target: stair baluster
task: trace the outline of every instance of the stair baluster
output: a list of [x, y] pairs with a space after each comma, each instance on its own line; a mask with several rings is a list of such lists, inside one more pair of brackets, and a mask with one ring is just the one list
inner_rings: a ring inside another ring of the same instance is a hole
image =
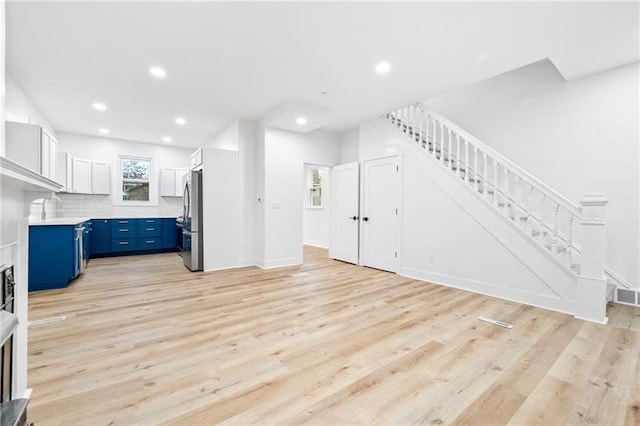
[[445, 137], [444, 126], [443, 122], [440, 122], [440, 159], [442, 164], [444, 165], [444, 157]]
[[460, 145], [460, 136], [457, 132], [456, 135], [456, 155], [455, 159], [456, 165], [456, 173], [460, 178], [461, 174]]
[[534, 196], [533, 195], [534, 189], [533, 185], [529, 184], [527, 187], [528, 191], [526, 197], [527, 212], [526, 225], [526, 231], [528, 235], [533, 236], [533, 216], [534, 212], [533, 205]]
[[566, 249], [564, 254], [565, 258], [565, 263], [570, 269], [572, 265], [573, 243], [573, 221], [575, 216], [568, 212], [568, 229], [566, 245]]
[[498, 207], [499, 200], [498, 198], [499, 194], [498, 187], [498, 160], [494, 158], [493, 161], [493, 172], [494, 176], [493, 191], [494, 191], [493, 198], [493, 205], [497, 207]]
[[560, 206], [556, 203], [553, 207], [553, 233], [551, 246], [551, 250], [552, 254], [557, 255], [558, 253], [559, 239], [558, 235], [559, 229], [559, 210]]

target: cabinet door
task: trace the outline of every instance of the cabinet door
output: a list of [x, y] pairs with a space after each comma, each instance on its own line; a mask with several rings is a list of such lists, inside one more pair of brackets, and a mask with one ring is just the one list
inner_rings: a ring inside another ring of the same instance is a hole
[[51, 152], [50, 154], [51, 139], [50, 135], [43, 129], [41, 129], [40, 151], [41, 153], [40, 160], [41, 162], [40, 167], [41, 175], [48, 178], [51, 177], [50, 164], [50, 160]]
[[176, 249], [178, 244], [177, 235], [176, 218], [162, 218], [162, 249]]
[[108, 219], [94, 219], [92, 222], [92, 228], [90, 242], [90, 250], [91, 254], [102, 254], [109, 253], [111, 246], [111, 228]]
[[177, 168], [176, 170], [175, 189], [175, 195], [178, 197], [182, 197], [183, 193], [184, 184], [184, 180], [186, 176], [189, 172], [189, 168]]
[[58, 162], [58, 144], [57, 140], [50, 136], [49, 155], [49, 176], [46, 176], [52, 180], [56, 180], [57, 176]]
[[66, 165], [65, 171], [66, 175], [66, 191], [69, 192], [73, 192], [73, 158], [71, 155], [67, 154], [66, 155], [65, 161]]
[[175, 187], [176, 173], [176, 169], [170, 168], [162, 168], [160, 172], [160, 196], [176, 196]]
[[74, 193], [78, 193], [91, 194], [91, 162], [88, 160], [77, 158], [74, 157], [72, 161], [73, 165], [72, 170], [72, 187]]
[[91, 166], [92, 172], [91, 180], [92, 188], [92, 194], [110, 194], [110, 173], [109, 164], [105, 163], [97, 162], [92, 162]]

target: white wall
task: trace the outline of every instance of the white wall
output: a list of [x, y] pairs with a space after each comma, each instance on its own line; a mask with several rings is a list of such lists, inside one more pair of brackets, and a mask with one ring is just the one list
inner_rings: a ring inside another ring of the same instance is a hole
[[302, 134], [270, 128], [266, 128], [265, 133], [265, 184], [264, 215], [265, 255], [261, 266], [272, 267], [303, 263], [303, 234], [302, 189], [304, 182], [304, 163], [332, 166], [340, 162], [341, 145], [339, 135], [330, 132], [318, 131]]
[[340, 163], [344, 164], [358, 161], [359, 157], [359, 127], [356, 127], [342, 134], [341, 135], [341, 152]]
[[8, 72], [5, 76], [6, 81], [5, 120], [26, 123], [38, 124], [43, 127], [51, 134], [55, 137], [56, 133], [53, 127], [49, 121], [32, 101], [25, 92], [16, 82]]
[[[59, 152], [66, 152], [74, 156], [94, 161], [106, 162], [110, 164], [111, 184], [111, 195], [59, 194], [64, 203], [57, 206], [57, 216], [64, 217], [78, 216], [99, 217], [139, 217], [143, 216], [156, 217], [173, 217], [181, 215], [182, 209], [182, 200], [178, 197], [159, 197], [159, 175], [161, 167], [189, 167], [191, 150], [163, 145], [159, 145], [73, 134], [58, 132]], [[117, 195], [119, 166], [118, 155], [128, 155], [152, 158], [152, 173], [153, 179], [150, 191], [156, 193], [157, 205], [153, 206], [131, 206], [113, 205], [112, 198]]]
[[359, 129], [359, 140], [358, 157], [361, 162], [369, 160], [387, 157], [395, 155], [399, 153], [396, 147], [389, 139], [385, 138], [378, 128], [374, 126], [372, 121], [368, 121], [360, 124]]
[[4, 29], [5, 28], [5, 0], [0, 0], [0, 28], [3, 28], [0, 31], [0, 124], [0, 155], [4, 157], [5, 150], [4, 131], [6, 92], [5, 85], [6, 87], [5, 78], [6, 80], [5, 63], [5, 38], [6, 38]]
[[303, 203], [303, 240], [304, 244], [328, 249], [330, 240], [331, 210], [331, 168], [327, 167], [319, 167], [322, 173], [322, 207], [310, 207], [309, 196], [310, 180], [309, 182], [310, 170], [319, 166], [313, 165], [305, 164], [304, 169], [304, 183], [302, 191]]
[[237, 266], [255, 265], [254, 245], [255, 235], [254, 231], [255, 219], [256, 173], [257, 124], [246, 120], [236, 120], [215, 136], [204, 146], [238, 152], [238, 194], [237, 199], [238, 225], [236, 238], [237, 246]]
[[584, 192], [604, 192], [611, 203], [607, 208], [607, 249], [606, 265], [636, 287], [640, 287], [639, 217], [639, 67], [637, 63], [571, 81], [565, 81], [550, 62], [545, 60], [426, 102], [430, 108], [440, 113], [556, 189], [571, 200], [580, 201]]

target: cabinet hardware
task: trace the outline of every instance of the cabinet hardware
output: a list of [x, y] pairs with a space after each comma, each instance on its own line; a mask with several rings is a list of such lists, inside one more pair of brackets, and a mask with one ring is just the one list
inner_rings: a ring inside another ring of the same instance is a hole
[[119, 242], [119, 245], [128, 245], [128, 242]]

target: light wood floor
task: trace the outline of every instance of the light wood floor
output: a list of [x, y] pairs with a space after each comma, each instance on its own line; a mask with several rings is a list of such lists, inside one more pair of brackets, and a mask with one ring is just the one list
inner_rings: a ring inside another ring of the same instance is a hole
[[[640, 309], [617, 305], [610, 307], [610, 325], [595, 325], [564, 315], [400, 277], [392, 274], [329, 260], [323, 250], [306, 248], [304, 266], [264, 271], [254, 267], [215, 273], [189, 273], [176, 254], [167, 254], [91, 260], [83, 276], [65, 290], [29, 295], [30, 320], [66, 315], [66, 320], [29, 328], [29, 386], [34, 389], [29, 414], [36, 425], [227, 424], [474, 424], [487, 425], [640, 424]], [[480, 314], [514, 324], [510, 330], [479, 321]]]

